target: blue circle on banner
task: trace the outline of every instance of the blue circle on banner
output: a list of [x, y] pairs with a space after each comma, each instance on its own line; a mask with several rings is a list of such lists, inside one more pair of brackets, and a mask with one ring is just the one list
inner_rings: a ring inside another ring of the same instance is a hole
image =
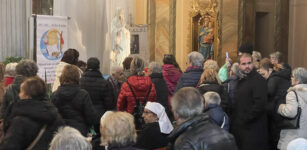
[[42, 54], [46, 59], [51, 60], [58, 60], [62, 58], [63, 57], [63, 53], [62, 49], [64, 44], [63, 35], [62, 37], [62, 32], [60, 32], [56, 29], [50, 29], [48, 30], [42, 34], [40, 42], [40, 50]]

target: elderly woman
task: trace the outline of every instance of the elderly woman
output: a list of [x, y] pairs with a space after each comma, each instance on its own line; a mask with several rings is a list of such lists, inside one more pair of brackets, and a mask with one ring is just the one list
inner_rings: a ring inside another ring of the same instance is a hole
[[3, 102], [1, 106], [1, 118], [3, 119], [4, 123], [4, 132], [5, 132], [8, 126], [7, 125], [8, 121], [10, 120], [9, 117], [11, 113], [12, 106], [18, 101], [20, 100], [19, 96], [18, 95], [20, 91], [20, 87], [21, 83], [25, 80], [25, 78], [37, 76], [36, 75], [38, 71], [38, 68], [36, 64], [33, 60], [25, 59], [19, 62], [16, 67], [16, 76], [13, 83], [7, 88], [3, 98]]
[[66, 124], [67, 125], [75, 128], [80, 131], [83, 136], [86, 136], [89, 131], [90, 127], [99, 123], [99, 117], [95, 110], [88, 92], [80, 88], [79, 84], [80, 74], [78, 67], [74, 65], [66, 65], [64, 68], [62, 73], [60, 77], [60, 86], [52, 95], [51, 101], [58, 109]]
[[[56, 70], [56, 78], [53, 84], [52, 91], [53, 92], [57, 90], [57, 89], [60, 85], [60, 77], [65, 66], [70, 64], [73, 65], [77, 65], [79, 56], [79, 52], [75, 49], [69, 49], [65, 51], [63, 56], [59, 64], [57, 65]], [[79, 72], [82, 73], [82, 71], [83, 70], [79, 69]]]
[[164, 106], [166, 112], [169, 117], [172, 115], [170, 109], [168, 99], [168, 94], [169, 94], [167, 85], [163, 77], [162, 73], [162, 69], [161, 64], [160, 64], [157, 62], [152, 62], [149, 64], [148, 71], [149, 75], [151, 79], [155, 86], [160, 88], [156, 88], [157, 101], [156, 99], [156, 101]]
[[194, 51], [188, 54], [188, 59], [189, 65], [186, 70], [182, 75], [180, 79], [179, 78], [178, 83], [176, 87], [175, 92], [184, 87], [196, 87], [200, 79], [201, 75], [203, 71], [202, 65], [204, 61], [204, 58], [202, 54], [198, 52]]
[[[117, 109], [120, 111], [126, 111], [132, 114], [137, 103], [137, 100], [139, 100], [139, 103], [145, 105], [147, 101], [156, 101], [156, 91], [155, 86], [152, 82], [149, 76], [144, 76], [144, 71], [143, 73], [144, 67], [144, 62], [141, 58], [137, 57], [136, 57], [132, 59], [130, 70], [132, 74], [128, 79], [127, 82], [123, 83], [118, 99], [117, 104]], [[136, 124], [137, 128], [138, 128], [139, 124]]]
[[53, 135], [57, 130], [60, 126], [64, 125], [64, 122], [57, 111], [56, 107], [49, 102], [45, 98], [47, 91], [46, 85], [43, 80], [38, 77], [32, 77], [25, 80], [21, 85], [19, 96], [21, 100], [17, 101], [14, 105], [11, 112], [11, 120], [9, 120], [9, 127], [6, 132], [3, 140], [0, 145], [0, 149], [10, 149], [19, 150], [28, 149], [37, 150], [48, 149], [50, 141], [52, 140]]
[[60, 128], [56, 134], [55, 135], [50, 144], [50, 146], [49, 150], [92, 150], [92, 146], [91, 145], [84, 136], [82, 136], [80, 132], [77, 130], [71, 127], [65, 126], [67, 127]]
[[144, 119], [146, 124], [142, 131], [138, 134], [137, 142], [136, 147], [144, 149], [150, 149], [148, 150], [160, 148], [167, 146], [168, 140], [167, 141], [167, 136], [173, 129], [173, 127], [166, 113], [164, 108], [161, 104], [154, 102], [147, 102], [142, 116]]
[[292, 118], [296, 116], [297, 115], [297, 111], [299, 106], [303, 109], [302, 110], [299, 122], [300, 124], [298, 129], [282, 129], [280, 134], [280, 138], [278, 144], [278, 148], [282, 150], [286, 150], [288, 143], [293, 140], [297, 138], [307, 138], [307, 108], [306, 110], [307, 104], [307, 70], [304, 68], [300, 67], [293, 70], [291, 79], [292, 87], [288, 89], [288, 93], [286, 96], [286, 103], [284, 104], [280, 104], [278, 108], [278, 113], [283, 116], [288, 118]]
[[101, 145], [106, 147], [107, 150], [138, 150], [140, 149], [136, 148], [132, 146], [136, 143], [136, 140], [137, 136], [133, 118], [134, 117], [130, 114], [125, 112], [117, 112], [107, 111], [101, 119], [100, 124], [101, 141]]
[[206, 92], [203, 96], [205, 100], [205, 108], [204, 112], [208, 112], [209, 115], [216, 124], [222, 128], [228, 131], [229, 129], [229, 119], [228, 115], [224, 112], [220, 106], [221, 100], [220, 96], [218, 93], [214, 92]]
[[5, 79], [5, 84], [4, 82], [5, 87], [8, 87], [8, 85], [12, 84], [16, 75], [16, 67], [18, 63], [8, 63], [5, 67], [5, 74], [4, 74], [5, 76], [4, 81]]
[[222, 85], [220, 84], [220, 80], [216, 71], [212, 69], [207, 69], [202, 73], [201, 77], [200, 82], [201, 80], [200, 86], [199, 84], [198, 89], [202, 95], [209, 91], [213, 91], [216, 92], [221, 95], [223, 94], [223, 90], [224, 90]]

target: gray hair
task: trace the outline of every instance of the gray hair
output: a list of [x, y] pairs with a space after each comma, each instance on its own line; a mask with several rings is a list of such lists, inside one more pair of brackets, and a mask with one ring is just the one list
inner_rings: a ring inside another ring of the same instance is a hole
[[38, 72], [38, 68], [36, 64], [33, 60], [28, 59], [24, 59], [22, 60], [17, 64], [16, 69], [16, 73], [17, 75], [21, 75], [27, 77], [31, 77], [36, 76], [37, 72]]
[[219, 67], [216, 61], [214, 60], [207, 60], [204, 64], [203, 68], [204, 70], [211, 69], [212, 69], [217, 72], [219, 71]]
[[189, 63], [193, 63], [191, 64], [197, 66], [202, 66], [204, 59], [203, 55], [201, 53], [194, 51], [188, 54], [188, 59]]
[[273, 57], [277, 59], [279, 63], [281, 59], [281, 53], [278, 51], [275, 52], [270, 54], [270, 57]]
[[253, 51], [252, 56], [254, 60], [254, 61], [258, 61], [259, 62], [262, 58], [262, 56], [260, 52], [258, 51]]
[[111, 71], [111, 75], [114, 74], [115, 74], [120, 71], [123, 71], [123, 67], [117, 66], [112, 66]]
[[151, 62], [149, 65], [149, 69], [154, 73], [162, 73], [162, 67], [160, 63], [156, 62]]
[[5, 76], [9, 76], [12, 77], [16, 76], [16, 67], [18, 63], [14, 62], [15, 63], [8, 63], [5, 68]]
[[295, 68], [292, 72], [292, 74], [295, 80], [296, 80], [300, 83], [298, 84], [307, 84], [307, 71], [306, 69], [302, 67], [297, 67], [299, 68]]
[[77, 130], [71, 127], [65, 126], [67, 127], [64, 127], [60, 128], [52, 140], [50, 146], [49, 150], [91, 150], [92, 148], [91, 144], [87, 141], [85, 137], [81, 135], [81, 133]]
[[175, 112], [180, 118], [184, 119], [188, 119], [194, 116], [198, 115], [202, 113], [204, 108], [204, 99], [203, 97], [196, 88], [190, 87], [184, 87], [174, 94], [174, 95], [171, 99], [171, 103], [173, 112]]
[[144, 69], [144, 61], [140, 58], [136, 56], [137, 57], [134, 57], [130, 65], [130, 71], [132, 75], [144, 75], [143, 71]]
[[221, 99], [219, 94], [215, 92], [207, 92], [202, 96], [204, 96], [205, 102], [205, 103], [210, 104], [215, 104], [220, 105]]

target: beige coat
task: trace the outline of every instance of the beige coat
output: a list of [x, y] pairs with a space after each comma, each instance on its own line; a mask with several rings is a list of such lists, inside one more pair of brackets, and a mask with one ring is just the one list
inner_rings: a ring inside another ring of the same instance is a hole
[[299, 84], [295, 86], [290, 88], [289, 87], [288, 93], [286, 97], [286, 104], [281, 104], [278, 109], [278, 113], [282, 115], [283, 116], [291, 118], [296, 116], [297, 112], [298, 104], [296, 98], [295, 93], [291, 91], [295, 90], [297, 94], [299, 103], [300, 103], [302, 109], [300, 121], [300, 128], [298, 129], [285, 129], [281, 130], [280, 137], [278, 145], [279, 150], [286, 150], [288, 143], [293, 140], [297, 138], [307, 138], [307, 84]]

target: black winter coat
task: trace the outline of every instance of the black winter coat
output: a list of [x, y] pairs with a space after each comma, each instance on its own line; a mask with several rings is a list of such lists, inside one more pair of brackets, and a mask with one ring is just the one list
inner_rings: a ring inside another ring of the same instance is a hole
[[111, 110], [113, 105], [113, 102], [111, 92], [111, 88], [108, 83], [102, 76], [101, 72], [97, 70], [86, 70], [82, 76], [80, 80], [80, 87], [88, 92], [91, 98], [92, 102], [92, 103], [96, 109], [96, 112], [101, 116], [106, 112], [104, 111]]
[[87, 134], [91, 126], [94, 125], [99, 124], [99, 117], [95, 110], [88, 92], [87, 92], [79, 87], [79, 85], [68, 85], [62, 86], [62, 85], [53, 93], [52, 98], [52, 102], [58, 109], [66, 124], [67, 125], [75, 128], [80, 131], [83, 136], [87, 136]]
[[196, 87], [200, 79], [201, 75], [203, 71], [203, 69], [199, 66], [192, 66], [188, 67], [184, 73], [183, 73], [178, 81], [176, 88], [174, 92], [175, 93], [180, 89], [184, 87]]
[[151, 150], [159, 148], [166, 147], [168, 143], [167, 134], [165, 134], [161, 133], [158, 121], [153, 123], [151, 123], [145, 124], [145, 125], [142, 131], [141, 130], [137, 137], [137, 142], [135, 146], [136, 147], [144, 149]]
[[239, 80], [236, 88], [235, 95], [235, 100], [232, 113], [231, 120], [231, 132], [235, 136], [238, 147], [241, 150], [266, 150], [268, 147], [268, 139], [267, 118], [266, 111], [265, 107], [267, 102], [267, 85], [266, 81], [256, 70], [252, 70], [247, 76]]
[[0, 145], [0, 150], [23, 150], [27, 148], [33, 141], [38, 135], [38, 134], [44, 125], [48, 125], [47, 126], [43, 134], [37, 143], [32, 150], [49, 150], [49, 145], [55, 133], [59, 127], [64, 125], [64, 122], [61, 117], [57, 111], [56, 107], [48, 101], [43, 101], [35, 100], [29, 99], [31, 100], [21, 100], [17, 102], [12, 109], [11, 118], [13, 119], [9, 121], [9, 127], [5, 135], [4, 139]]
[[194, 117], [188, 120], [177, 127], [169, 136], [170, 146], [169, 144], [168, 149], [175, 150], [237, 150], [237, 148], [234, 137], [229, 133], [226, 130], [222, 129], [214, 123], [213, 123], [208, 114], [205, 113]]
[[285, 98], [286, 98], [287, 91], [291, 85], [291, 83], [288, 77], [289, 72], [288, 74], [286, 71], [291, 71], [289, 70], [284, 70], [283, 68], [283, 70], [276, 72], [275, 71], [271, 73], [271, 74], [267, 80], [268, 88], [268, 100], [267, 109], [269, 121], [268, 123], [269, 125], [269, 137], [270, 149], [277, 149], [277, 145], [279, 140], [281, 128], [278, 126], [281, 122], [283, 119], [277, 112], [278, 107], [281, 103], [285, 104], [286, 102]]
[[155, 85], [156, 89], [156, 96], [157, 94], [156, 101], [159, 103], [164, 106], [166, 112], [169, 118], [171, 115], [171, 113], [168, 102], [168, 88], [166, 83], [164, 79], [163, 78], [162, 73], [152, 73], [150, 76], [151, 79], [153, 84]]
[[8, 127], [8, 125], [7, 123], [9, 119], [10, 121], [9, 117], [11, 113], [13, 105], [18, 101], [20, 100], [19, 98], [20, 86], [23, 81], [24, 81], [25, 77], [19, 75], [17, 76], [16, 76], [13, 83], [7, 88], [3, 98], [3, 101], [1, 107], [1, 119], [3, 119], [4, 125], [4, 131], [5, 133]]

